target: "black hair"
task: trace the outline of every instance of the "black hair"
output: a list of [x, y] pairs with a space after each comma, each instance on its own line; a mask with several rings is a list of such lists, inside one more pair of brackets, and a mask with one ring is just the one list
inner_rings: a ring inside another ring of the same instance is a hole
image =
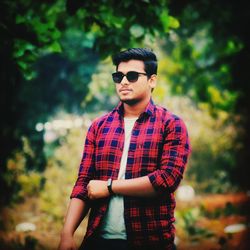
[[149, 77], [154, 74], [157, 74], [157, 58], [156, 56], [151, 49], [143, 48], [132, 48], [120, 52], [112, 57], [113, 64], [116, 66], [116, 71], [118, 67], [118, 65], [122, 62], [126, 62], [130, 60], [139, 60], [144, 62], [144, 68], [147, 75]]

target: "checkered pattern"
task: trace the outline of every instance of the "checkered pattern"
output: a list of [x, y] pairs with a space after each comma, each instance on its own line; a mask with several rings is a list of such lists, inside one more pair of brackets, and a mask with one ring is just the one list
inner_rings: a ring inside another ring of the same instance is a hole
[[[175, 221], [174, 216], [175, 201], [173, 192], [176, 190], [183, 176], [184, 170], [190, 150], [188, 137], [186, 128], [182, 120], [165, 109], [155, 105], [151, 99], [147, 107], [137, 120], [133, 128], [128, 155], [125, 179], [147, 176], [159, 195], [153, 198], [146, 198], [124, 197], [124, 215], [128, 241], [134, 246], [139, 247], [163, 244], [173, 240], [175, 231], [173, 223]], [[109, 199], [103, 199], [92, 201], [88, 200], [86, 186], [91, 179], [109, 180], [107, 178], [117, 179], [121, 160], [124, 142], [124, 133], [123, 106], [121, 102], [113, 111], [94, 121], [87, 134], [82, 160], [80, 165], [78, 178], [71, 194], [71, 198], [79, 198], [90, 203], [92, 209], [90, 214], [87, 231], [85, 239], [96, 232], [107, 209]]]

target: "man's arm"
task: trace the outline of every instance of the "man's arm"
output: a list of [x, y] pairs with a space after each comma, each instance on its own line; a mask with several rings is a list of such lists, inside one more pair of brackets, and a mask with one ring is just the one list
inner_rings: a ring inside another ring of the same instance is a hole
[[[149, 179], [148, 176], [142, 176], [144, 177], [140, 177], [131, 179], [127, 179], [113, 180], [112, 185], [112, 189], [115, 194], [126, 196], [143, 197], [152, 197], [156, 195], [157, 193], [154, 188]], [[110, 195], [107, 187], [107, 181], [97, 180], [91, 180], [88, 185], [88, 197], [93, 200], [94, 199], [104, 198], [109, 196]]]
[[87, 214], [89, 209], [89, 207], [86, 202], [80, 199], [76, 198], [72, 198], [70, 202], [66, 217], [65, 218], [64, 226], [61, 233], [61, 239], [59, 245], [58, 250], [77, 250], [76, 245], [73, 238], [74, 233], [83, 219]]
[[94, 133], [95, 127], [93, 124], [90, 127], [86, 136], [84, 149], [79, 169], [78, 176], [77, 180], [71, 194], [71, 200], [68, 209], [63, 228], [61, 234], [61, 238], [58, 250], [77, 250], [73, 237], [75, 231], [81, 222], [88, 212], [89, 208], [88, 203], [87, 189], [87, 185], [92, 177], [94, 172], [94, 167], [95, 165], [93, 156], [95, 151], [95, 137]]
[[157, 195], [157, 193], [150, 181], [147, 175], [142, 177], [141, 177], [130, 179], [113, 180], [112, 189], [115, 194], [123, 195], [125, 196], [144, 197], [152, 197]]

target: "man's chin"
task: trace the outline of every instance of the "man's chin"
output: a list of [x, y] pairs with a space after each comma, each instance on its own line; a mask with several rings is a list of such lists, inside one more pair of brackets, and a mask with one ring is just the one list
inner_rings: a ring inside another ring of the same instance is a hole
[[122, 100], [120, 101], [130, 106], [134, 105], [138, 103], [138, 100], [136, 99], [130, 99], [123, 98], [119, 99]]

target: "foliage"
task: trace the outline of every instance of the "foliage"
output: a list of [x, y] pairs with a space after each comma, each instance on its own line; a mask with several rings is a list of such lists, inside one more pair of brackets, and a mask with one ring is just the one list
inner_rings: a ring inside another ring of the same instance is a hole
[[[209, 103], [212, 115], [216, 115], [216, 110], [219, 109], [235, 113], [238, 117], [236, 122], [240, 132], [236, 140], [235, 144], [243, 144], [235, 149], [235, 163], [237, 166], [233, 172], [234, 181], [240, 183], [241, 187], [249, 188], [249, 171], [248, 164], [249, 160], [250, 136], [247, 131], [250, 126], [250, 100], [248, 96], [250, 92], [249, 77], [249, 70], [247, 66], [250, 59], [250, 55], [249, 30], [246, 24], [250, 22], [249, 7], [249, 2], [243, 0], [237, 1], [216, 1], [212, 0], [194, 1], [180, 1], [176, 0], [171, 2], [169, 6], [170, 12], [172, 14], [180, 20], [180, 28], [176, 32], [177, 36], [174, 37], [174, 41], [169, 43], [169, 47], [174, 46], [171, 55], [176, 59], [180, 58], [181, 63], [174, 77], [178, 80], [178, 85], [181, 84], [181, 88], [176, 87], [176, 92], [187, 93], [199, 102]], [[181, 45], [179, 50], [174, 48], [176, 43]], [[193, 86], [192, 88], [186, 86]]]
[[39, 245], [39, 243], [37, 239], [33, 237], [28, 235], [28, 237], [27, 235], [23, 241], [19, 238], [11, 241], [10, 243], [6, 243], [4, 240], [0, 239], [0, 245], [1, 249], [16, 250], [28, 250], [26, 249], [32, 250], [36, 250]]
[[165, 75], [166, 81], [171, 84], [171, 90], [173, 94], [186, 94], [191, 97], [194, 101], [208, 104], [211, 111], [215, 115], [217, 110], [233, 111], [238, 95], [237, 91], [230, 90], [232, 79], [229, 62], [221, 62], [222, 59], [233, 55], [239, 51], [243, 45], [238, 41], [233, 40], [222, 42], [218, 44], [216, 40], [214, 40], [211, 34], [211, 29], [210, 25], [206, 23], [198, 29], [186, 34], [184, 32], [185, 26], [175, 32], [173, 30], [164, 45], [164, 49], [168, 51], [169, 56], [164, 58], [162, 61], [163, 74]]
[[12, 58], [16, 61], [19, 67], [28, 79], [32, 78], [34, 72], [32, 72], [31, 64], [38, 58], [42, 51], [45, 52], [60, 52], [61, 48], [59, 42], [58, 42], [61, 36], [61, 32], [58, 26], [57, 20], [65, 16], [63, 11], [64, 5], [63, 1], [59, 1], [53, 2], [54, 1], [35, 2], [28, 0], [22, 0], [17, 2], [3, 1], [1, 4], [1, 12], [5, 15], [1, 19], [2, 24], [1, 32], [6, 34], [5, 41], [11, 41]]
[[215, 234], [209, 230], [204, 228], [197, 225], [198, 220], [202, 218], [203, 215], [201, 209], [198, 207], [194, 208], [188, 208], [180, 210], [177, 211], [176, 216], [177, 223], [179, 228], [185, 231], [186, 235], [186, 237], [190, 238], [190, 241], [196, 241], [202, 238], [206, 238], [211, 237]]
[[[69, 30], [62, 39], [64, 52], [63, 54], [50, 54], [42, 57], [36, 62], [35, 67], [36, 76], [32, 80], [25, 82], [21, 93], [23, 103], [25, 103], [26, 112], [24, 116], [25, 120], [32, 117], [32, 128], [34, 128], [37, 122], [45, 122], [50, 117], [61, 111], [73, 113], [79, 113], [84, 111], [81, 105], [89, 90], [88, 87], [92, 75], [95, 70], [98, 59], [98, 56], [93, 51], [86, 47], [82, 42], [86, 37], [80, 32], [72, 29], [70, 32]], [[25, 96], [32, 96], [36, 101], [35, 103], [31, 100], [25, 98]]]
[[97, 65], [96, 71], [92, 76], [91, 82], [89, 84], [89, 91], [84, 102], [84, 106], [86, 111], [90, 114], [92, 113], [96, 118], [100, 112], [106, 112], [112, 110], [114, 106], [119, 102], [118, 98], [116, 94], [115, 87], [114, 83], [111, 77], [111, 75], [114, 71], [114, 67], [111, 62], [110, 58], [107, 59], [102, 61]]
[[[173, 17], [169, 15], [167, 6], [168, 2], [167, 0], [160, 1], [142, 0], [135, 2], [131, 0], [116, 2], [112, 0], [106, 1], [101, 0], [93, 2], [67, 0], [67, 9], [70, 15], [74, 15], [83, 21], [83, 27], [84, 31], [92, 31], [92, 33], [95, 37], [94, 47], [98, 52], [99, 50], [104, 58], [115, 51], [119, 51], [123, 48], [138, 46], [143, 44], [143, 41], [147, 35], [153, 40], [157, 34], [165, 34], [171, 29], [178, 28], [179, 22]], [[113, 8], [115, 5], [115, 12]]]
[[[78, 168], [80, 162], [82, 150], [84, 142], [84, 135], [86, 131], [86, 128], [78, 129], [76, 128], [71, 130], [65, 135], [60, 137], [60, 144], [49, 159], [48, 164], [44, 173], [45, 183], [43, 190], [40, 193], [40, 206], [42, 211], [46, 213], [47, 219], [53, 219], [54, 222], [61, 222], [66, 210], [66, 205], [68, 204], [69, 198], [72, 188], [77, 176]], [[50, 145], [48, 144], [46, 147]]]
[[24, 146], [20, 152], [16, 152], [13, 158], [9, 159], [7, 163], [7, 171], [3, 177], [6, 183], [10, 186], [13, 193], [12, 202], [23, 200], [27, 197], [30, 196], [38, 195], [41, 189], [43, 181], [43, 178], [41, 174], [35, 171], [27, 171], [26, 167], [27, 161], [27, 155], [32, 155], [33, 153], [32, 149], [31, 149], [27, 138], [23, 138], [23, 144]]
[[[73, 27], [79, 29], [82, 33], [86, 35], [84, 43], [89, 47], [99, 52], [103, 59], [113, 52], [125, 48], [141, 45], [148, 34], [152, 40], [158, 34], [165, 34], [171, 29], [178, 28], [179, 24], [178, 20], [168, 14], [167, 0], [160, 1], [142, 0], [136, 3], [130, 0], [122, 1], [118, 3], [111, 0], [107, 1], [100, 0], [92, 2], [69, 0], [66, 3], [61, 0], [55, 1], [33, 2], [29, 0], [24, 0], [13, 3], [5, 0], [2, 4], [2, 9], [6, 12], [3, 20], [4, 28], [3, 32], [14, 36], [13, 51], [12, 55], [15, 60], [27, 79], [32, 79], [35, 74], [31, 67], [31, 63], [36, 61], [43, 53], [47, 54], [53, 52], [63, 52], [61, 39], [64, 33]], [[115, 4], [116, 12], [112, 11]]]

